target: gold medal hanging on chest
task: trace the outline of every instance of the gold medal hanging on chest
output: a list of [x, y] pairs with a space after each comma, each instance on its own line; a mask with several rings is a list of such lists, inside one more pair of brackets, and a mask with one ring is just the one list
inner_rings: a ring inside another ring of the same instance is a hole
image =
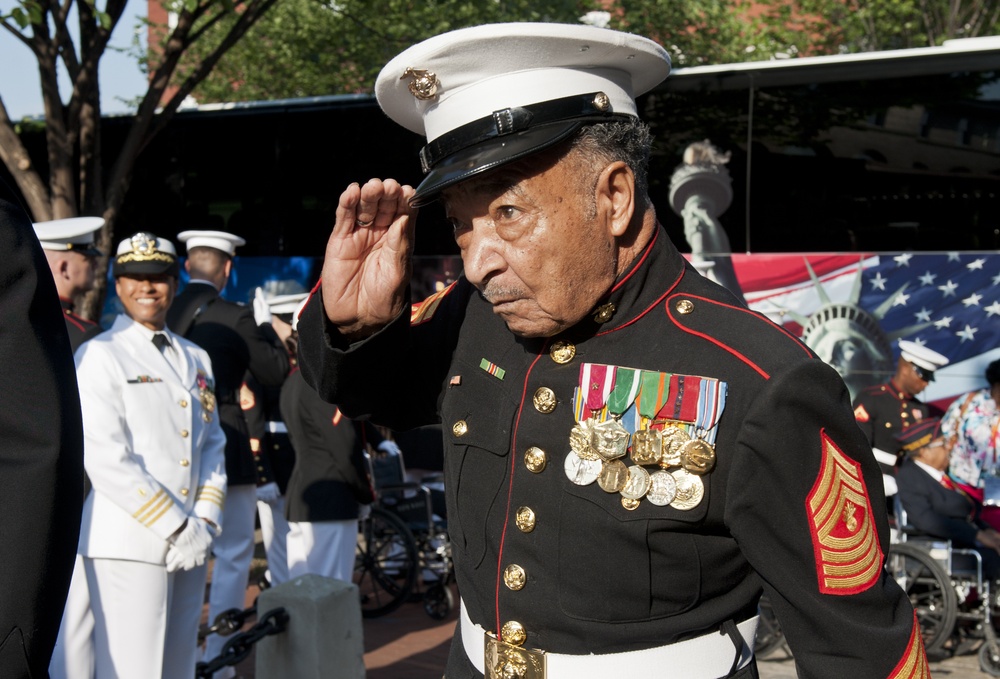
[[202, 406], [202, 418], [204, 422], [212, 422], [211, 414], [216, 410], [216, 398], [204, 372], [199, 370], [197, 378], [197, 382], [199, 390], [199, 400]]

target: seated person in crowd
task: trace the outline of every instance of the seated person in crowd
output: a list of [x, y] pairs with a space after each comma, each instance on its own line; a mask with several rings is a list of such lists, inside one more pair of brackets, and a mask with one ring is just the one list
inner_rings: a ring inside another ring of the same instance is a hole
[[980, 520], [978, 503], [956, 487], [946, 473], [949, 460], [949, 453], [945, 437], [941, 434], [941, 418], [928, 418], [901, 431], [896, 438], [905, 457], [897, 473], [899, 499], [906, 514], [907, 523], [922, 533], [935, 537], [949, 539], [956, 548], [974, 548], [983, 556], [983, 576], [993, 581], [1000, 576], [1000, 534]]

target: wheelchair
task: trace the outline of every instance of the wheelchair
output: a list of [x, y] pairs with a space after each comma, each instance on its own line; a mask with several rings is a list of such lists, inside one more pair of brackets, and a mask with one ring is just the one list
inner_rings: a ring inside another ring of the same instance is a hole
[[[956, 548], [949, 541], [921, 534], [906, 522], [906, 513], [897, 497], [895, 501], [896, 524], [886, 558], [885, 569], [906, 593], [916, 613], [925, 649], [929, 656], [944, 652], [948, 644], [950, 653], [959, 654], [979, 643], [978, 658], [981, 670], [991, 676], [1000, 677], [1000, 644], [991, 619], [998, 608], [997, 592], [992, 592], [992, 583], [983, 577], [982, 557], [976, 550]], [[755, 640], [755, 652], [761, 660], [781, 649], [790, 654], [778, 621], [765, 594], [759, 603], [760, 622]]]
[[454, 597], [450, 588], [454, 575], [451, 547], [443, 516], [443, 491], [440, 476], [426, 477], [419, 482], [407, 482], [402, 455], [378, 452], [364, 453], [376, 499], [360, 519], [353, 581], [360, 589], [363, 616], [369, 619], [389, 614], [407, 601], [422, 600], [426, 614], [435, 619], [445, 619], [454, 607]]
[[992, 619], [998, 608], [998, 592], [993, 592], [994, 584], [984, 577], [982, 557], [975, 549], [956, 548], [950, 541], [921, 534], [906, 522], [906, 513], [897, 497], [894, 502], [897, 523], [894, 541], [888, 551], [886, 569], [907, 593], [917, 614], [926, 650], [930, 654], [942, 651], [950, 641], [951, 652], [959, 653], [981, 641], [978, 651], [980, 669], [991, 676], [1000, 677], [1000, 644]]

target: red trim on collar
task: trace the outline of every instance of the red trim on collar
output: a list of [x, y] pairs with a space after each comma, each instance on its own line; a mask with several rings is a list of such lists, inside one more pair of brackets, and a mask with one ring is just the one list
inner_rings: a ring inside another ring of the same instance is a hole
[[895, 377], [889, 379], [888, 385], [893, 395], [898, 397], [902, 399], [911, 399], [915, 397], [915, 395], [909, 393], [897, 385], [895, 381]]
[[[596, 333], [595, 337], [602, 336], [625, 328], [635, 323], [655, 308], [678, 286], [684, 275], [685, 269], [681, 266], [678, 276], [663, 294], [658, 298], [647, 308], [630, 320], [619, 326]], [[644, 254], [643, 259], [646, 259]]]
[[657, 222], [653, 237], [647, 245], [638, 261], [634, 263], [630, 271], [612, 287], [608, 294], [615, 292], [639, 270], [652, 251], [654, 245], [659, 236], [659, 234], [662, 230], [662, 226]]

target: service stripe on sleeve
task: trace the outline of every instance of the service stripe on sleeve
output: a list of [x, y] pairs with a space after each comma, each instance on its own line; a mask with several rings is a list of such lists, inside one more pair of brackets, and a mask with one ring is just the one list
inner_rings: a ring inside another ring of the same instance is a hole
[[914, 620], [908, 644], [899, 662], [887, 679], [930, 679], [930, 674], [917, 616], [914, 612]]

